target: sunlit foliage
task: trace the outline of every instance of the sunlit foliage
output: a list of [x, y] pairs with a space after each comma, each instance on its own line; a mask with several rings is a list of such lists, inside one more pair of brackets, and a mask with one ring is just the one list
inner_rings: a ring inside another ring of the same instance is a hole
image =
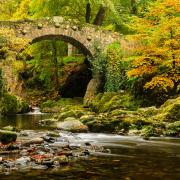
[[176, 0], [158, 0], [149, 6], [148, 11], [144, 13], [144, 18], [133, 18], [135, 19], [132, 26], [136, 32], [139, 34], [135, 36], [139, 42], [139, 46], [136, 50], [136, 56], [133, 62], [132, 70], [128, 72], [128, 77], [135, 77], [140, 80], [141, 78], [143, 81], [144, 91], [151, 93], [154, 97], [158, 96], [159, 100], [157, 101], [162, 101], [164, 97], [169, 97], [167, 96], [174, 93], [178, 93], [178, 86], [180, 82], [180, 44], [180, 13], [180, 1]]

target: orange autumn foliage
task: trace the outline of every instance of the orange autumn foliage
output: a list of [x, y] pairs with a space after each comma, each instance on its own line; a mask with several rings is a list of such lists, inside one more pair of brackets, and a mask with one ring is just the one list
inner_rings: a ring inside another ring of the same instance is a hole
[[[144, 83], [143, 86], [144, 90], [149, 90], [155, 94], [166, 94], [171, 93], [172, 90], [178, 93], [180, 84], [180, 0], [158, 0], [153, 3], [149, 7], [143, 18], [139, 18], [135, 17], [132, 25], [132, 29], [136, 31], [141, 38], [138, 38], [139, 46], [136, 51], [132, 64], [132, 69], [126, 73], [130, 77], [135, 77], [138, 79], [142, 78]], [[137, 40], [137, 34], [136, 37]]]

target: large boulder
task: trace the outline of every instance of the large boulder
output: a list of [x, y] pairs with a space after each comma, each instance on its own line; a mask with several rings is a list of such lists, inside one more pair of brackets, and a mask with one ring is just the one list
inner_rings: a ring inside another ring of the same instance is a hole
[[61, 122], [57, 123], [57, 128], [62, 130], [74, 132], [86, 132], [88, 131], [88, 127], [78, 120], [74, 118], [70, 117], [68, 118], [67, 118], [63, 121], [65, 122]]
[[158, 114], [152, 117], [153, 119], [157, 121], [170, 122], [175, 122], [180, 120], [180, 96], [174, 99], [170, 99], [168, 100], [160, 107], [159, 112]]
[[0, 130], [0, 142], [5, 145], [16, 141], [17, 137], [17, 134], [14, 132], [10, 131]]
[[29, 111], [29, 107], [28, 103], [24, 101], [20, 98], [19, 97], [8, 93], [4, 93], [3, 95], [2, 102], [2, 106], [1, 108], [2, 114], [12, 114], [21, 113], [25, 113]]
[[104, 92], [104, 94], [101, 93], [99, 94], [94, 98], [89, 106], [90, 106], [92, 110], [99, 113], [110, 112], [116, 109], [131, 110], [137, 110], [138, 106], [138, 104], [133, 98], [130, 94], [124, 91], [121, 91], [117, 93], [113, 92]]

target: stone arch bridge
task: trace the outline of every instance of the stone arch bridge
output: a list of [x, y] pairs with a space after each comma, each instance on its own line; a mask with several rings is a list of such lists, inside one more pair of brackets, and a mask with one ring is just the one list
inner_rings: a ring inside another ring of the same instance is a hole
[[69, 43], [81, 50], [82, 53], [86, 56], [93, 56], [95, 52], [94, 45], [97, 42], [101, 43], [99, 44], [101, 49], [105, 48], [107, 45], [112, 43], [115, 41], [119, 41], [123, 38], [122, 37], [119, 33], [112, 32], [104, 30], [100, 27], [88, 24], [82, 24], [76, 23], [72, 20], [67, 20], [62, 17], [56, 16], [56, 17], [40, 19], [34, 20], [28, 19], [13, 21], [0, 21], [0, 28], [9, 28], [14, 30], [16, 34], [17, 37], [28, 39], [30, 43], [34, 43], [42, 40], [53, 39], [59, 39]]
[[[67, 20], [62, 17], [56, 16], [56, 17], [40, 19], [34, 20], [28, 19], [13, 21], [0, 21], [0, 28], [8, 28], [14, 30], [17, 37], [27, 39], [29, 44], [37, 42], [43, 40], [47, 40], [58, 39], [66, 42], [71, 44], [80, 50], [86, 56], [94, 57], [95, 53], [95, 43], [98, 43], [99, 48], [104, 49], [108, 45], [114, 42], [124, 42], [121, 34], [115, 32], [107, 31], [100, 27], [88, 24], [82, 24], [75, 22], [72, 20]], [[99, 74], [97, 75], [93, 75], [92, 79], [88, 83], [84, 99], [86, 105], [88, 105], [91, 100], [94, 96], [98, 93], [101, 86], [101, 78]]]

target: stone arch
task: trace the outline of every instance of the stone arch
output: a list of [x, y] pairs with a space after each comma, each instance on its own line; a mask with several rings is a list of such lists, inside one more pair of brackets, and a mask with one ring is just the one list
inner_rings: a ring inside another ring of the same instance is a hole
[[84, 56], [89, 57], [93, 57], [93, 56], [90, 50], [83, 44], [79, 41], [69, 36], [63, 35], [56, 35], [51, 34], [47, 35], [43, 35], [38, 37], [36, 37], [33, 39], [32, 40], [30, 43], [31, 44], [38, 42], [42, 40], [52, 40], [56, 39], [57, 40], [61, 40], [63, 41], [71, 44], [77, 48], [82, 52]]
[[[74, 72], [73, 70], [71, 74], [67, 79], [65, 85], [60, 89], [59, 90], [61, 94], [62, 97], [67, 98], [79, 97], [83, 97], [85, 96], [87, 87], [89, 83], [93, 77], [91, 76], [93, 76], [91, 68], [91, 64], [88, 59], [89, 57], [92, 58], [93, 58], [93, 56], [89, 49], [83, 44], [79, 41], [75, 39], [72, 37], [64, 35], [55, 35], [53, 34], [43, 35], [44, 34], [37, 36], [34, 38], [29, 42], [29, 45], [45, 40], [61, 40], [63, 41], [71, 44], [80, 50], [85, 57], [86, 58], [84, 63], [78, 67]], [[27, 44], [26, 48], [28, 46]]]
[[[95, 42], [100, 42], [100, 47], [102, 50], [108, 45], [112, 43], [117, 41], [121, 43], [123, 36], [120, 34], [115, 32], [107, 31], [99, 27], [93, 25], [87, 24], [82, 24], [69, 19], [65, 19], [62, 17], [56, 16], [54, 17], [48, 17], [41, 19], [36, 19], [34, 20], [30, 19], [26, 19], [15, 21], [0, 21], [0, 27], [7, 27], [14, 30], [17, 37], [21, 38], [26, 39], [30, 42], [29, 44], [45, 39], [52, 39], [57, 38], [70, 43], [80, 49], [85, 56], [89, 56], [93, 57], [95, 53], [95, 50], [93, 46]], [[99, 92], [99, 87], [101, 87], [101, 83], [99, 75], [93, 75], [93, 76], [87, 87], [85, 98], [85, 104], [89, 104], [93, 96]]]

